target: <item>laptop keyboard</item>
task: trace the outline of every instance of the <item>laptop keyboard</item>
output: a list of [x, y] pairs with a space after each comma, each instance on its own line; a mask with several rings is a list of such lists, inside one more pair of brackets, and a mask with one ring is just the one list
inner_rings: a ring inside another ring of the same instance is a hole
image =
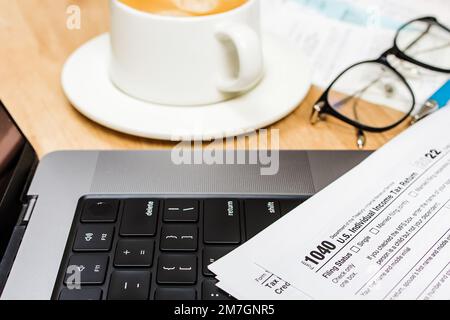
[[227, 300], [233, 298], [215, 286], [214, 275], [207, 269], [208, 265], [225, 255], [261, 231], [300, 204], [303, 199], [197, 199], [125, 198], [115, 199], [99, 197], [95, 198], [82, 198], [79, 202], [55, 288], [53, 298], [61, 300], [148, 300]]

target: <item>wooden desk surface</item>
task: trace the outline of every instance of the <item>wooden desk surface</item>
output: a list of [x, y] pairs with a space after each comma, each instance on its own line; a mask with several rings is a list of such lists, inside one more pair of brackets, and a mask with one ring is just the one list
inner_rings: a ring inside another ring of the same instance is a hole
[[[91, 38], [107, 31], [109, 23], [107, 0], [0, 0], [0, 98], [8, 108], [31, 142], [40, 156], [52, 151], [74, 149], [145, 149], [170, 148], [174, 143], [138, 138], [109, 130], [87, 119], [71, 107], [62, 90], [60, 83], [60, 72], [67, 57], [78, 47]], [[313, 126], [309, 124], [309, 117], [312, 105], [320, 94], [320, 90], [313, 88], [306, 99], [293, 114], [271, 126], [280, 130], [280, 149], [355, 149], [355, 130], [336, 121], [329, 121]], [[77, 4], [81, 9], [81, 30], [72, 30], [66, 29], [67, 6]], [[369, 134], [367, 149], [375, 149], [379, 147], [399, 132], [400, 128], [384, 134]]]

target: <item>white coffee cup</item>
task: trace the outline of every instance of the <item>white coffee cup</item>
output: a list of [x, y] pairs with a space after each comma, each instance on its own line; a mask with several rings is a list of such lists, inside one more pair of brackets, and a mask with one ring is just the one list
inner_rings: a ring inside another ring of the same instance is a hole
[[232, 98], [255, 87], [263, 76], [264, 71], [263, 54], [261, 44], [259, 0], [250, 0], [235, 9], [219, 14], [191, 17], [177, 17], [157, 15], [141, 11], [128, 6], [118, 0], [110, 0], [111, 12], [111, 53], [110, 78], [117, 87], [130, 96], [158, 104], [187, 106], [212, 104]]

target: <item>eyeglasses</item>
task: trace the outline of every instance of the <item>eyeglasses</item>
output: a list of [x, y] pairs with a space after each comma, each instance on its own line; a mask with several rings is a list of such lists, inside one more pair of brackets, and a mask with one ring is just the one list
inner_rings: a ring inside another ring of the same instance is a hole
[[[365, 145], [366, 139], [364, 132], [374, 132], [379, 133], [395, 128], [409, 118], [414, 109], [416, 100], [413, 91], [404, 76], [398, 71], [413, 66], [418, 66], [433, 71], [444, 73], [450, 73], [450, 29], [437, 21], [435, 17], [423, 17], [411, 21], [399, 28], [396, 34], [393, 47], [383, 53], [378, 59], [360, 62], [349, 67], [338, 76], [325, 91], [313, 108], [311, 119], [312, 124], [325, 119], [327, 115], [332, 116], [351, 125], [357, 129], [357, 145], [361, 148]], [[397, 57], [393, 62], [391, 57]]]

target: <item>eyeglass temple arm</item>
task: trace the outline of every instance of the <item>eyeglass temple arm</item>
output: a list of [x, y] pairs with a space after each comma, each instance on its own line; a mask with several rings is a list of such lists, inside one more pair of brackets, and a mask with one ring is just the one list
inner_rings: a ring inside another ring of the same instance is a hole
[[379, 78], [375, 79], [371, 82], [365, 87], [359, 90], [343, 99], [339, 101], [334, 105], [337, 107], [339, 107], [346, 103], [352, 99], [358, 96], [360, 96], [371, 87], [376, 83], [381, 80], [381, 77], [377, 77]]
[[[335, 107], [339, 107], [346, 103], [352, 99], [356, 96], [360, 95], [377, 82], [381, 79], [381, 76], [376, 79], [375, 79], [365, 87], [359, 90], [343, 99], [339, 101], [335, 104]], [[310, 118], [311, 125], [317, 123], [320, 118], [320, 114], [322, 110], [322, 109], [325, 105], [325, 101], [321, 101], [319, 102], [314, 105]]]

